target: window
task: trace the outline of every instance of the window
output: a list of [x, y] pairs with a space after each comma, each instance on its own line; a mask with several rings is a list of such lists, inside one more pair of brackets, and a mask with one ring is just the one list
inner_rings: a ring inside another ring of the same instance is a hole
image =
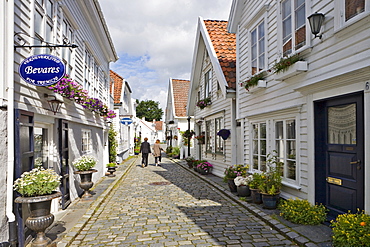
[[293, 53], [300, 48], [306, 45], [306, 23], [305, 4], [305, 0], [284, 0], [281, 5], [282, 24], [283, 40], [283, 56], [287, 56]]
[[361, 13], [365, 11], [365, 0], [345, 0], [345, 21], [347, 21], [352, 18]]
[[285, 120], [281, 121], [275, 121], [275, 149], [277, 153], [279, 160], [284, 163], [283, 176], [285, 178], [293, 180], [296, 180], [296, 129], [295, 120]]
[[205, 98], [212, 96], [211, 95], [212, 85], [212, 71], [210, 70], [205, 73], [205, 89], [204, 94]]
[[265, 27], [264, 22], [261, 22], [251, 33], [251, 67], [252, 75], [253, 75], [265, 69]]
[[211, 140], [212, 142], [211, 129], [211, 121], [206, 121], [206, 152], [212, 152], [212, 144]]
[[[66, 66], [66, 74], [67, 74], [71, 75], [72, 73], [73, 68], [72, 63], [72, 48], [70, 47], [64, 47], [62, 50], [62, 54], [63, 60]], [[62, 29], [63, 41], [64, 44], [69, 44], [74, 42], [72, 42], [73, 36], [73, 31], [71, 26], [67, 20], [64, 20]]]
[[266, 150], [267, 138], [266, 123], [254, 123], [256, 124], [252, 124], [252, 135], [253, 165], [253, 169], [256, 170], [262, 171], [266, 171], [266, 157], [267, 155]]
[[223, 122], [223, 118], [221, 117], [215, 119], [215, 132], [216, 130], [215, 137], [215, 152], [218, 153], [223, 153], [224, 151], [224, 140], [221, 138], [222, 137], [217, 135], [217, 132], [222, 129], [224, 124]]
[[82, 152], [84, 153], [88, 153], [92, 152], [92, 143], [91, 134], [91, 130], [82, 129]]

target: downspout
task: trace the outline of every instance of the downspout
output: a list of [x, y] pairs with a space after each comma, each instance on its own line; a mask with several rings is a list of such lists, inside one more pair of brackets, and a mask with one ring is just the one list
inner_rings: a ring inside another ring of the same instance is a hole
[[9, 231], [9, 242], [12, 246], [16, 246], [17, 242], [17, 227], [16, 220], [15, 216], [13, 212], [13, 189], [14, 167], [14, 67], [14, 22], [14, 0], [8, 0], [7, 9], [7, 16], [6, 21], [7, 29], [7, 41], [6, 43], [8, 48], [6, 52], [6, 62], [9, 66], [5, 69], [6, 73], [5, 77], [8, 86], [7, 91], [8, 104], [7, 111], [8, 115], [7, 122], [8, 151], [7, 164], [7, 185], [6, 214], [8, 219]]

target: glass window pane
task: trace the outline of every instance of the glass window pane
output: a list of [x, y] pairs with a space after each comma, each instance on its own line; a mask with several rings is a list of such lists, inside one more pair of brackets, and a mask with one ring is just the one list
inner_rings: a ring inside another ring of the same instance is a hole
[[259, 40], [262, 36], [263, 38], [265, 34], [264, 30], [265, 32], [264, 27], [264, 22], [262, 22], [258, 27], [258, 34]]
[[301, 7], [300, 8], [296, 10], [296, 27], [295, 27], [296, 29], [304, 25], [305, 25], [306, 21], [305, 12], [305, 7], [303, 6]]
[[295, 127], [295, 120], [290, 120], [286, 121], [287, 138], [288, 139], [294, 139], [296, 138]]
[[346, 21], [363, 12], [364, 12], [365, 8], [365, 0], [345, 0], [345, 19]]
[[260, 145], [260, 154], [262, 155], [266, 155], [266, 141], [265, 140], [261, 140], [260, 143], [261, 147]]
[[294, 161], [288, 160], [287, 163], [287, 178], [294, 180], [296, 180], [296, 162]]
[[42, 33], [43, 15], [41, 14], [37, 11], [35, 11], [35, 12], [34, 29], [36, 33], [42, 37], [43, 37]]
[[259, 54], [266, 52], [265, 51], [265, 40], [263, 37], [261, 40], [260, 38], [258, 45], [259, 45], [258, 49], [259, 47]]
[[259, 170], [258, 169], [258, 155], [253, 155], [253, 169]]
[[329, 107], [328, 110], [328, 142], [331, 144], [341, 144], [356, 145], [356, 104], [348, 104], [348, 105]]
[[267, 135], [266, 134], [266, 123], [262, 123], [260, 124], [261, 126], [260, 137], [265, 139]]
[[288, 41], [291, 38], [292, 30], [291, 18], [290, 17], [288, 18], [287, 19], [283, 21], [283, 41], [284, 43]]
[[278, 139], [282, 139], [283, 137], [283, 121], [279, 121], [275, 123], [275, 138]]
[[259, 58], [258, 60], [259, 64], [259, 70], [263, 70], [264, 69], [264, 65], [265, 57], [263, 53]]
[[284, 19], [291, 14], [291, 0], [285, 0], [287, 1], [283, 1], [282, 4], [282, 15], [283, 19]]
[[260, 170], [262, 171], [266, 171], [266, 156], [261, 156], [261, 165]]
[[51, 18], [53, 17], [53, 2], [49, 0], [47, 0], [46, 3], [46, 11], [47, 15]]
[[256, 124], [254, 124], [252, 128], [253, 128], [253, 133], [251, 134], [253, 134], [252, 138], [255, 139], [259, 138], [258, 137], [258, 125]]
[[255, 30], [251, 32], [251, 45], [258, 43], [257, 42], [257, 31], [255, 28]]
[[287, 151], [286, 156], [287, 154], [287, 159], [295, 159], [296, 157], [296, 141], [290, 141], [288, 140], [286, 141], [287, 145]]

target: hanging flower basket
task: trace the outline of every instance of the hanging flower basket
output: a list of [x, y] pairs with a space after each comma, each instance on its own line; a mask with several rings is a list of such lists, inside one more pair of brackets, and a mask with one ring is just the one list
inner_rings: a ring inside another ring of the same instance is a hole
[[220, 129], [222, 130], [218, 131], [217, 135], [220, 136], [221, 136], [222, 139], [225, 140], [230, 136], [230, 130], [226, 129]]
[[197, 139], [198, 143], [198, 144], [203, 145], [201, 144], [205, 144], [205, 136], [203, 135], [198, 135], [200, 136], [196, 136], [195, 139]]

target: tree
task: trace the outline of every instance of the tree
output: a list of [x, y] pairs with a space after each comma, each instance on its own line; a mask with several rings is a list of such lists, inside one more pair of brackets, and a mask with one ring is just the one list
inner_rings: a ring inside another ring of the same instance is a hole
[[137, 105], [136, 110], [136, 116], [139, 118], [141, 118], [145, 117], [145, 120], [150, 122], [154, 120], [160, 121], [162, 119], [163, 111], [160, 107], [159, 109], [159, 102], [154, 102], [156, 101], [150, 100], [142, 101], [136, 100]]

